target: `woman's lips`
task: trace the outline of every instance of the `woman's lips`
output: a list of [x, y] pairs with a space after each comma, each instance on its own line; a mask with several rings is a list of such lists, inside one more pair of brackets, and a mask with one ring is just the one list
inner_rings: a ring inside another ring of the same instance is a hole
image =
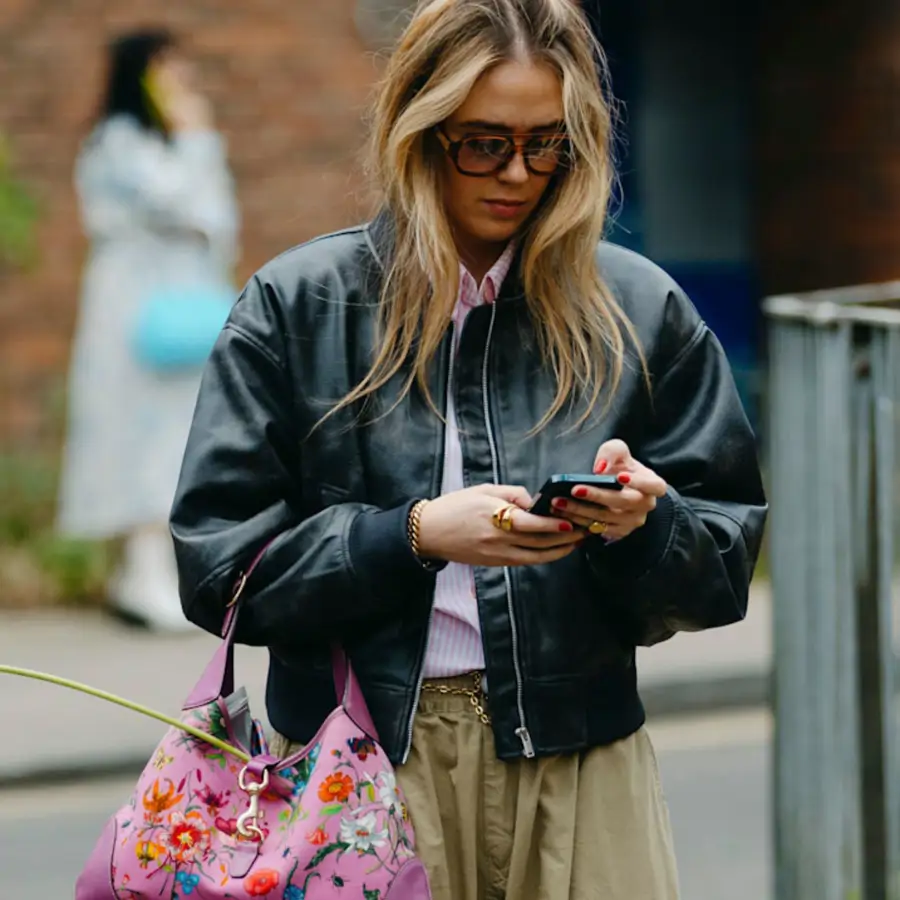
[[499, 218], [515, 218], [520, 214], [525, 205], [524, 202], [516, 201], [492, 200], [485, 200], [484, 202], [491, 214]]

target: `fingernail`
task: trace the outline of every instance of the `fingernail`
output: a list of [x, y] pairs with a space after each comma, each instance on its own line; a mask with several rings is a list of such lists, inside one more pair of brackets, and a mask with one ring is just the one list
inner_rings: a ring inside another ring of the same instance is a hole
[[559, 522], [559, 530], [563, 532], [573, 532], [573, 525], [568, 522]]
[[607, 468], [608, 464], [606, 460], [601, 460], [597, 465], [595, 470], [597, 474], [602, 474]]
[[582, 487], [578, 487], [572, 490], [572, 496], [579, 498], [583, 498], [587, 496], [588, 492], [586, 488]]
[[618, 480], [621, 484], [626, 485], [631, 482], [631, 476], [627, 473], [622, 473], [618, 475]]
[[553, 506], [559, 509], [565, 509], [568, 505], [567, 500], [558, 498], [553, 501]]

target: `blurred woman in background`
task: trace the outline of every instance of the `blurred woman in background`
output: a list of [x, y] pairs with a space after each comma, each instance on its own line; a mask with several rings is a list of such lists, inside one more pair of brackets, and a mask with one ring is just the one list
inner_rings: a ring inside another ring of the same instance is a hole
[[228, 285], [236, 251], [237, 213], [223, 141], [214, 128], [209, 102], [193, 87], [191, 69], [172, 35], [163, 29], [124, 34], [111, 43], [108, 80], [98, 120], [78, 156], [75, 175], [83, 223], [90, 241], [69, 381], [69, 423], [60, 494], [59, 529], [69, 535], [93, 539], [125, 537], [124, 556], [109, 588], [112, 608], [152, 627], [170, 630], [191, 627], [181, 612], [171, 542], [166, 523], [198, 387], [201, 365], [159, 371], [140, 362], [131, 338], [142, 304], [156, 290], [176, 288], [187, 296], [212, 284]]

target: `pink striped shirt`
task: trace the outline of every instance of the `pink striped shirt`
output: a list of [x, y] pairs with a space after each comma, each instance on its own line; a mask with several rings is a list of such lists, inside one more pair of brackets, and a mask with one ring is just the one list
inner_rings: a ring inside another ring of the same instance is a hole
[[[448, 677], [485, 669], [485, 663], [472, 566], [451, 562], [438, 573], [431, 624], [424, 663], [424, 678]], [[479, 285], [465, 267], [460, 265], [459, 293], [453, 315], [454, 331], [454, 360], [465, 319], [471, 309], [479, 305], [491, 303], [496, 299], [511, 265], [515, 252], [515, 245], [512, 241]], [[441, 495], [464, 488], [462, 452], [455, 411], [452, 371], [447, 401], [444, 462]]]

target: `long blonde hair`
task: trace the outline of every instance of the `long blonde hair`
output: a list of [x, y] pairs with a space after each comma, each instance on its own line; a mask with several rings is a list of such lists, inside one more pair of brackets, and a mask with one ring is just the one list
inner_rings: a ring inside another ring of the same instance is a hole
[[397, 402], [417, 383], [433, 409], [437, 410], [427, 384], [428, 370], [446, 332], [458, 291], [459, 260], [443, 204], [440, 173], [433, 155], [426, 152], [426, 134], [461, 106], [478, 78], [493, 65], [513, 57], [551, 64], [561, 77], [565, 121], [574, 156], [572, 168], [558, 178], [522, 237], [523, 286], [543, 355], [556, 376], [556, 396], [533, 431], [543, 428], [572, 399], [579, 396], [587, 405], [576, 426], [588, 418], [605, 388], [610, 403], [625, 365], [628, 338], [644, 365], [635, 331], [598, 272], [595, 249], [604, 229], [615, 173], [612, 159], [613, 113], [607, 97], [605, 59], [576, 0], [423, 0], [387, 64], [374, 107], [370, 151], [370, 169], [395, 228], [394, 248], [383, 280], [377, 352], [369, 372], [331, 411], [371, 398], [411, 360], [412, 364]]

